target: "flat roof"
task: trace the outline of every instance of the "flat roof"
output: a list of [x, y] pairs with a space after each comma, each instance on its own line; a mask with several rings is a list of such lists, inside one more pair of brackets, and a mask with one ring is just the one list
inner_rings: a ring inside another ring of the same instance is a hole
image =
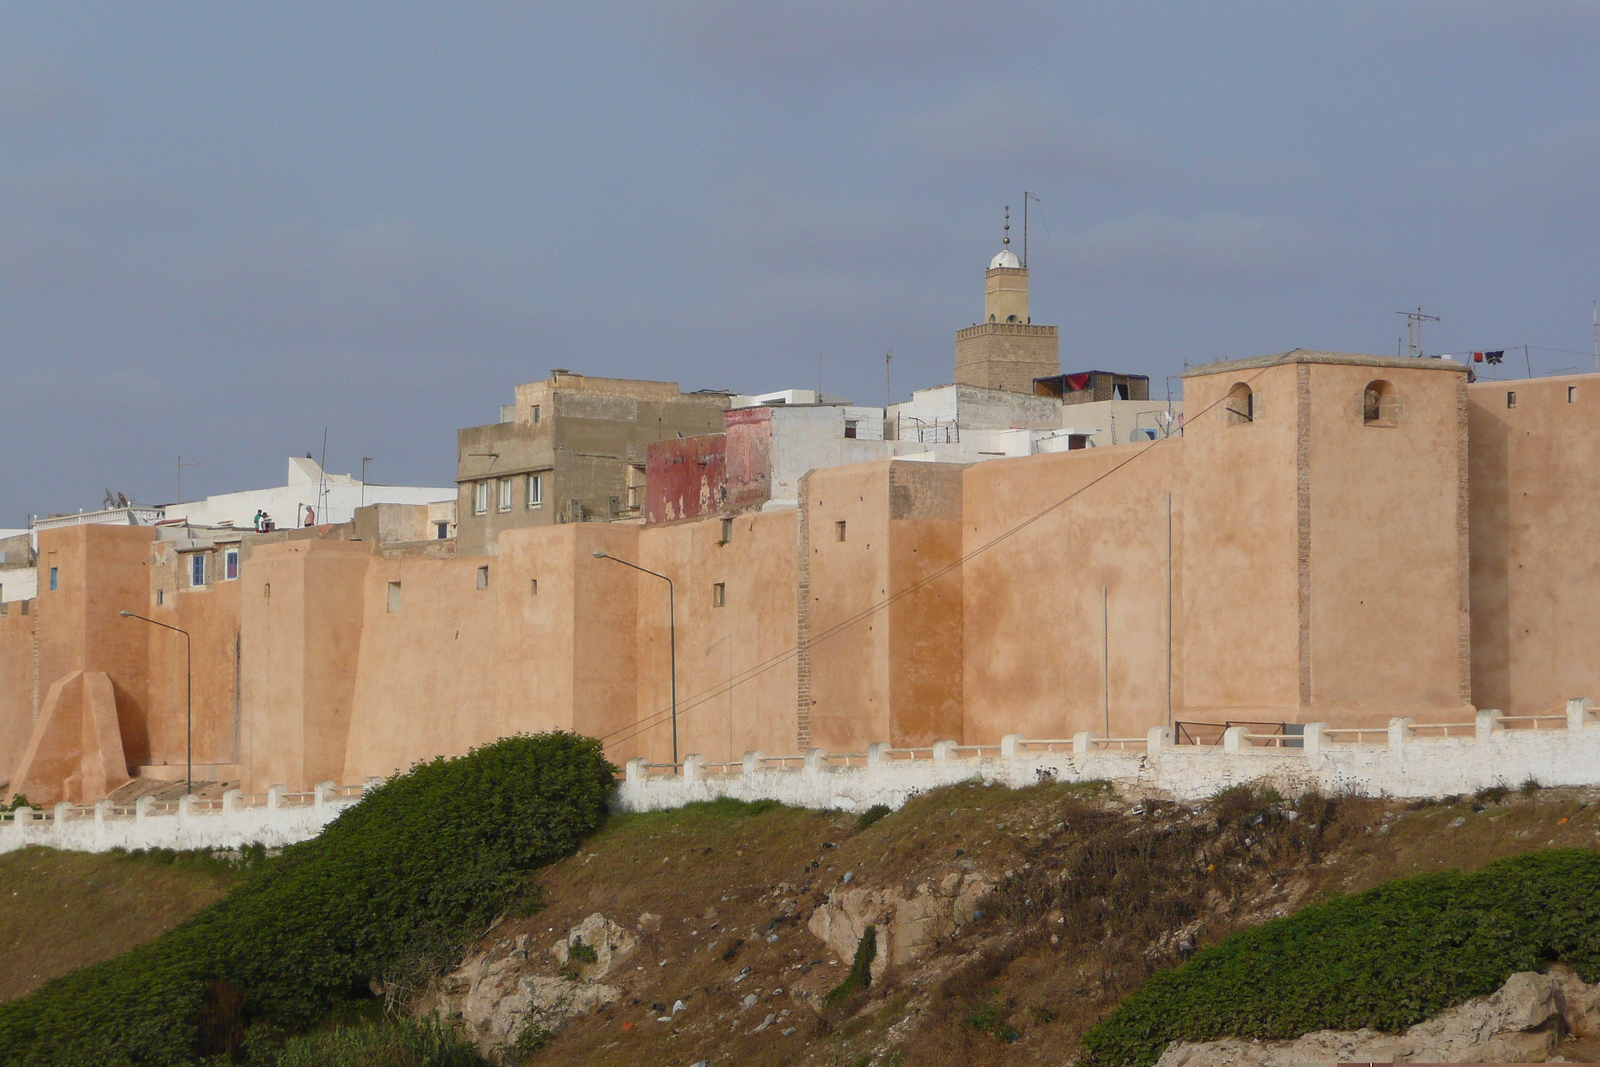
[[1184, 373], [1183, 378], [1264, 368], [1276, 365], [1299, 364], [1325, 364], [1382, 367], [1400, 369], [1450, 371], [1464, 374], [1468, 369], [1465, 363], [1457, 360], [1428, 357], [1402, 358], [1364, 354], [1295, 349], [1283, 353], [1223, 361], [1192, 367]]

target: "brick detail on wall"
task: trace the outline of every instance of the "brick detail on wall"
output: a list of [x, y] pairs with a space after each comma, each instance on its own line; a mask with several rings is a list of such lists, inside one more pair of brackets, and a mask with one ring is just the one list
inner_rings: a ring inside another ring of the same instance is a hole
[[1311, 415], [1310, 364], [1300, 363], [1297, 367], [1296, 398], [1297, 416], [1296, 466], [1297, 480], [1298, 645], [1298, 688], [1300, 705], [1308, 705], [1312, 702], [1311, 606], [1311, 518], [1310, 463]]
[[810, 582], [811, 555], [809, 531], [809, 494], [811, 477], [809, 473], [801, 478], [798, 492], [797, 529], [797, 583], [796, 672], [797, 728], [796, 741], [797, 751], [804, 753], [811, 746], [811, 733], [813, 701], [811, 687], [811, 606], [813, 601]]

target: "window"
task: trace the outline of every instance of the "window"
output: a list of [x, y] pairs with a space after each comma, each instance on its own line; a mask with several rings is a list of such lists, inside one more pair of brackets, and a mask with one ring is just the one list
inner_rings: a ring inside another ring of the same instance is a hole
[[196, 552], [190, 556], [190, 574], [192, 587], [203, 587], [206, 583], [206, 556], [202, 553]]
[[1577, 391], [1577, 386], [1567, 386], [1567, 402], [1570, 404], [1575, 402]]
[[845, 420], [844, 438], [853, 439], [857, 438], [858, 420]]
[[1515, 391], [1508, 391], [1506, 395], [1506, 407], [1509, 409], [1517, 407], [1517, 395]]
[[734, 519], [730, 518], [723, 518], [721, 521], [721, 531], [719, 544], [728, 544], [732, 539]]
[[530, 579], [530, 595], [538, 595], [538, 579]]
[[[9, 604], [2, 599], [0, 599], [0, 616], [9, 615]], [[0, 597], [3, 597], [3, 587], [0, 587]]]
[[473, 510], [474, 514], [481, 515], [487, 513], [488, 507], [489, 485], [487, 481], [480, 481], [474, 484], [474, 499]]
[[1252, 391], [1246, 383], [1237, 383], [1230, 390], [1224, 402], [1224, 416], [1227, 422], [1234, 425], [1252, 423], [1258, 414], [1256, 403]]
[[1399, 406], [1399, 399], [1391, 383], [1381, 380], [1369, 382], [1363, 391], [1362, 410], [1363, 425], [1396, 425]]
[[158, 589], [156, 593], [156, 604], [158, 607], [164, 605], [164, 590]]
[[630, 463], [627, 468], [627, 505], [629, 510], [637, 512], [643, 509], [646, 494], [647, 474], [645, 465]]
[[835, 523], [836, 533], [836, 539], [841, 542], [846, 540], [846, 520], [840, 520]]
[[542, 506], [542, 474], [528, 474], [526, 478], [526, 508], [532, 509]]
[[725, 598], [726, 594], [725, 583], [713, 583], [713, 606], [719, 608], [725, 606]]
[[448, 539], [449, 522], [445, 521], [439, 521], [435, 523], [436, 527], [436, 539]]
[[537, 424], [541, 422], [541, 405], [535, 404], [530, 407], [530, 420], [533, 424]]
[[225, 556], [225, 580], [236, 580], [239, 576], [239, 551], [235, 549], [226, 551]]
[[1113, 386], [1113, 398], [1117, 400], [1129, 400], [1128, 389], [1128, 385], [1125, 383], [1115, 383]]
[[1068, 434], [1068, 450], [1079, 450], [1089, 448], [1089, 434]]
[[398, 581], [389, 581], [387, 585], [387, 613], [400, 613], [402, 602], [402, 583]]
[[480, 590], [487, 589], [489, 584], [489, 566], [479, 566], [476, 572], [476, 588]]
[[498, 511], [506, 512], [511, 510], [513, 501], [513, 480], [509, 478], [500, 478], [498, 482]]
[[55, 592], [58, 588], [58, 567], [49, 567], [49, 589]]

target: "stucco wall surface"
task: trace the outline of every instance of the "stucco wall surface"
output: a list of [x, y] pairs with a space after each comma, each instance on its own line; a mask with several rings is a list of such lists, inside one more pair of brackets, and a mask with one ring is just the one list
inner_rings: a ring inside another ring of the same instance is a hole
[[[37, 618], [31, 602], [17, 602], [9, 605], [7, 613], [0, 616], [0, 775], [9, 780], [28, 745], [34, 722], [34, 626]], [[26, 615], [22, 610], [25, 605], [30, 609]]]
[[1563, 693], [1600, 687], [1600, 554], [1594, 551], [1594, 532], [1600, 517], [1600, 374], [1504, 382], [1482, 382], [1469, 386], [1471, 579], [1473, 689], [1477, 703], [1532, 712], [1557, 706]]
[[[1173, 602], [1182, 604], [1184, 499], [1179, 490], [1185, 441], [1173, 439], [1156, 443], [1058, 453], [966, 468], [962, 526], [965, 567], [965, 738], [992, 742], [1011, 730], [1058, 738], [1089, 729], [1123, 737], [1167, 721], [1169, 497], [1171, 504]], [[1182, 660], [1173, 656], [1175, 705], [1181, 710]], [[1181, 650], [1182, 616], [1176, 622]]]

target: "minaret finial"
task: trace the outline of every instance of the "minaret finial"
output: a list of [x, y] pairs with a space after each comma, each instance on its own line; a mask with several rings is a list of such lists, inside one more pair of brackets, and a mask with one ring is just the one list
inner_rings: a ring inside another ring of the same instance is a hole
[[1011, 241], [1009, 234], [1010, 227], [1009, 220], [1009, 205], [1005, 205], [1005, 217], [1003, 245], [1008, 247]]

